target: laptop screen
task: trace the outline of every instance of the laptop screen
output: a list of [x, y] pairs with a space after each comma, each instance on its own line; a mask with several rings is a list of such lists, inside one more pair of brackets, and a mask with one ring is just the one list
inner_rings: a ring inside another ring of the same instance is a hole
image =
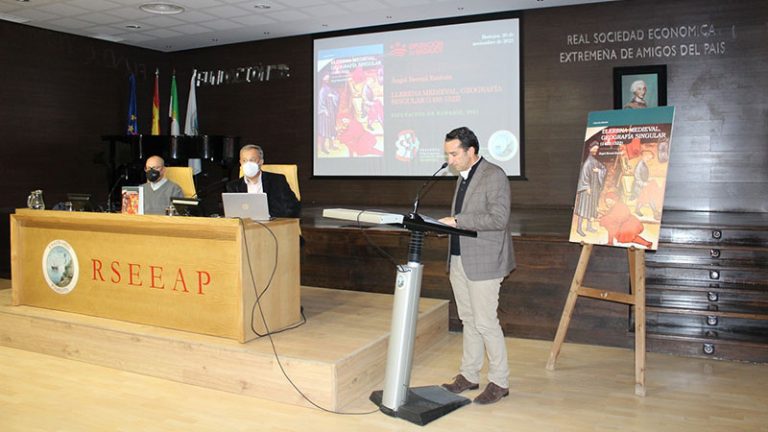
[[268, 207], [267, 195], [264, 193], [222, 193], [222, 199], [225, 217], [230, 218], [245, 218], [262, 221], [271, 219]]

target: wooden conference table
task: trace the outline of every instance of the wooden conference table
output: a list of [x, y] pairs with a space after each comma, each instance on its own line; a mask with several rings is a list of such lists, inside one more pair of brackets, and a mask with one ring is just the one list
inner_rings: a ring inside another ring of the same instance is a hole
[[[280, 219], [262, 223], [234, 219], [111, 214], [19, 209], [11, 218], [12, 299], [14, 305], [28, 305], [224, 337], [246, 342], [266, 333], [292, 326], [300, 321], [299, 219]], [[256, 303], [257, 294], [267, 324], [266, 328]]]

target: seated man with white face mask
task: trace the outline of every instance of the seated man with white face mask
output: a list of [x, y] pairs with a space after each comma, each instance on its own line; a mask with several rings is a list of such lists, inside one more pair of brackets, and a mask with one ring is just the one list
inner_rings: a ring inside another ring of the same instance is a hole
[[282, 174], [271, 173], [262, 171], [261, 166], [264, 162], [263, 150], [260, 146], [249, 144], [240, 149], [240, 164], [244, 174], [242, 178], [228, 182], [226, 186], [226, 192], [266, 193], [270, 216], [275, 217], [300, 217], [300, 203], [290, 188], [286, 179]]
[[147, 179], [147, 183], [143, 184], [144, 192], [144, 214], [149, 214], [164, 215], [171, 202], [171, 199], [175, 197], [183, 197], [183, 193], [179, 185], [167, 179], [164, 174], [166, 170], [163, 159], [159, 156], [152, 156], [147, 159], [145, 166], [145, 172]]

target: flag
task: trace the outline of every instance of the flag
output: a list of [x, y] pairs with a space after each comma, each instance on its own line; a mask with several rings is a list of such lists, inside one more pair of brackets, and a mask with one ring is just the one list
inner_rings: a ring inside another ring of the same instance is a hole
[[138, 135], [137, 115], [136, 94], [136, 86], [135, 77], [132, 73], [129, 78], [129, 100], [128, 115], [126, 135]]
[[152, 110], [152, 122], [151, 135], [160, 135], [159, 116], [159, 79], [159, 69], [156, 69], [154, 87], [154, 92]]
[[185, 120], [185, 125], [184, 134], [191, 136], [198, 135], [199, 130], [198, 125], [197, 113], [196, 94], [195, 87], [196, 89], [196, 70], [193, 70], [193, 74], [191, 79], [189, 95]]
[[171, 92], [169, 105], [170, 130], [170, 135], [175, 136], [180, 135], [180, 129], [178, 119], [178, 99], [176, 82], [175, 71], [172, 77], [171, 86]]

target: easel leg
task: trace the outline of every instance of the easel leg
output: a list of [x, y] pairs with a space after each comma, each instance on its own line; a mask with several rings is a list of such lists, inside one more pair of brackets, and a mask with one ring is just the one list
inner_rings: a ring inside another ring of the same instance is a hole
[[645, 384], [646, 336], [645, 284], [645, 273], [644, 250], [632, 248], [628, 250], [629, 260], [630, 280], [632, 291], [634, 297], [635, 319], [635, 395], [644, 397], [646, 393]]
[[582, 250], [567, 298], [550, 354], [546, 367], [547, 370], [554, 370], [555, 364], [566, 335], [570, 321], [578, 295], [579, 288], [583, 285], [583, 280], [587, 269], [593, 246], [592, 244], [582, 244]]

